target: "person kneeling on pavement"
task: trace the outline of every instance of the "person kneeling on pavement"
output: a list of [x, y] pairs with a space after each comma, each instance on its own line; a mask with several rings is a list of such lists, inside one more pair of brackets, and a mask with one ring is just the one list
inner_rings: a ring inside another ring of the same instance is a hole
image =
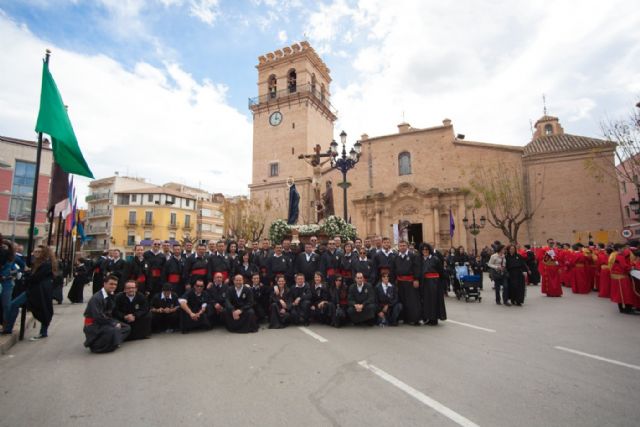
[[170, 333], [178, 328], [178, 313], [179, 307], [178, 296], [172, 290], [172, 285], [169, 283], [165, 283], [162, 288], [162, 292], [155, 295], [154, 296], [151, 301], [152, 332], [165, 332]]
[[131, 330], [128, 324], [119, 322], [113, 319], [113, 311], [115, 307], [114, 297], [113, 295], [117, 286], [119, 278], [115, 275], [109, 275], [103, 284], [103, 288], [93, 295], [89, 301], [84, 313], [84, 331], [86, 338], [84, 346], [89, 348], [93, 353], [105, 353], [113, 351], [118, 348], [123, 341], [127, 338]]
[[398, 293], [396, 287], [389, 282], [389, 273], [383, 273], [381, 282], [376, 285], [375, 292], [377, 304], [376, 322], [380, 326], [398, 326], [398, 320], [403, 307], [401, 303], [398, 300]]
[[125, 283], [124, 292], [117, 294], [115, 300], [114, 318], [124, 323], [127, 323], [131, 328], [131, 332], [125, 341], [150, 338], [151, 333], [151, 316], [148, 301], [142, 293], [137, 291], [137, 285], [135, 281], [130, 280]]
[[372, 286], [365, 282], [363, 273], [358, 272], [355, 278], [356, 282], [350, 286], [348, 296], [348, 314], [353, 324], [366, 324], [373, 325], [375, 316], [375, 311], [376, 307], [375, 300], [375, 295]]
[[335, 315], [335, 305], [330, 301], [331, 296], [327, 287], [322, 281], [322, 275], [319, 271], [314, 274], [314, 284], [312, 288], [310, 311], [312, 320], [319, 323], [330, 324], [332, 323]]
[[185, 334], [192, 330], [199, 329], [211, 329], [211, 310], [209, 302], [210, 300], [208, 293], [204, 292], [204, 282], [202, 278], [198, 278], [191, 289], [178, 299], [181, 308], [180, 319], [180, 324], [181, 332]]

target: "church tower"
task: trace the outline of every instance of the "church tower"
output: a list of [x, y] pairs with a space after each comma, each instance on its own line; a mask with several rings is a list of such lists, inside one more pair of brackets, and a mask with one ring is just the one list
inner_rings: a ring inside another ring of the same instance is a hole
[[330, 103], [330, 70], [307, 41], [303, 41], [258, 57], [258, 96], [249, 100], [249, 107], [253, 114], [253, 143], [252, 182], [249, 186], [251, 199], [271, 201], [272, 208], [267, 214], [267, 228], [276, 218], [286, 218], [288, 206], [288, 192], [287, 181], [293, 178], [301, 197], [298, 223], [313, 222], [315, 218], [311, 183], [313, 174], [312, 166], [297, 157], [302, 154], [312, 154], [315, 146], [320, 145], [325, 152], [333, 138], [333, 124], [337, 117]]

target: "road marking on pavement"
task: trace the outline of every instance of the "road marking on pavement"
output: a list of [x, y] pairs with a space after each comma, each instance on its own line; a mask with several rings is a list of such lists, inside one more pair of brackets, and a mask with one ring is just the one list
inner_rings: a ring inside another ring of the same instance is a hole
[[299, 330], [321, 342], [321, 343], [325, 343], [329, 341], [328, 340], [306, 327], [298, 327]]
[[393, 376], [373, 365], [369, 364], [365, 359], [357, 363], [362, 367], [370, 371], [379, 377], [403, 391], [422, 403], [430, 407], [459, 425], [463, 427], [479, 427], [477, 424], [417, 390]]
[[607, 358], [600, 356], [582, 352], [577, 350], [572, 349], [560, 346], [556, 346], [553, 348], [563, 351], [572, 353], [597, 360], [604, 361], [613, 364], [633, 369], [640, 370], [640, 366], [626, 363], [612, 359]]
[[487, 332], [494, 333], [498, 332], [496, 330], [482, 327], [467, 323], [455, 321], [456, 320], [447, 319], [446, 322], [468, 327], [471, 328], [481, 330]]

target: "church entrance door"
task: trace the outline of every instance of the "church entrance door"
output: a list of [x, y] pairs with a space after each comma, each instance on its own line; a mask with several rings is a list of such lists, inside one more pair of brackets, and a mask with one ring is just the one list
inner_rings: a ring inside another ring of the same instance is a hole
[[416, 248], [423, 242], [423, 230], [422, 223], [413, 223], [409, 225], [408, 232], [408, 241], [414, 244]]

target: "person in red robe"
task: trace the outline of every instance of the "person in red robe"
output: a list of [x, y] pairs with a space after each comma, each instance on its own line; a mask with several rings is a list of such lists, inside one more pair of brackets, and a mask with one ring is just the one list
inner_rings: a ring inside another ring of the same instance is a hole
[[569, 244], [565, 243], [558, 251], [556, 258], [559, 263], [560, 267], [560, 281], [563, 286], [572, 288], [575, 280], [575, 274], [573, 266], [573, 259], [574, 255]]
[[569, 263], [571, 265], [574, 272], [574, 279], [572, 285], [572, 292], [579, 294], [587, 294], [591, 292], [592, 287], [591, 283], [589, 283], [587, 270], [589, 261], [585, 253], [581, 244], [578, 243], [572, 246], [573, 251], [571, 259]]
[[560, 265], [556, 258], [555, 250], [551, 249], [544, 254], [542, 261], [544, 274], [542, 290], [548, 297], [561, 297], [563, 292], [560, 280]]
[[619, 312], [629, 314], [633, 313], [633, 307], [637, 305], [637, 299], [632, 287], [632, 283], [629, 274], [632, 268], [630, 260], [631, 252], [627, 249], [623, 250], [624, 246], [621, 244], [614, 244], [614, 250], [609, 259], [609, 264], [611, 275], [611, 282], [610, 297], [613, 302], [618, 304]]
[[609, 257], [613, 251], [611, 247], [604, 249], [600, 250], [598, 254], [597, 263], [600, 267], [599, 273], [598, 292], [598, 296], [602, 298], [610, 298], [610, 269], [608, 263]]
[[534, 248], [535, 255], [541, 280], [541, 292], [546, 294], [548, 279], [546, 278], [546, 274], [545, 265], [543, 261], [546, 254], [549, 250], [554, 250], [555, 244], [554, 239], [550, 238], [547, 241], [547, 245], [542, 247], [538, 247]]
[[586, 259], [586, 268], [587, 280], [590, 286], [592, 291], [598, 291], [597, 279], [598, 275], [596, 274], [598, 269], [596, 265], [597, 255], [597, 249], [591, 241], [588, 247], [583, 249]]

